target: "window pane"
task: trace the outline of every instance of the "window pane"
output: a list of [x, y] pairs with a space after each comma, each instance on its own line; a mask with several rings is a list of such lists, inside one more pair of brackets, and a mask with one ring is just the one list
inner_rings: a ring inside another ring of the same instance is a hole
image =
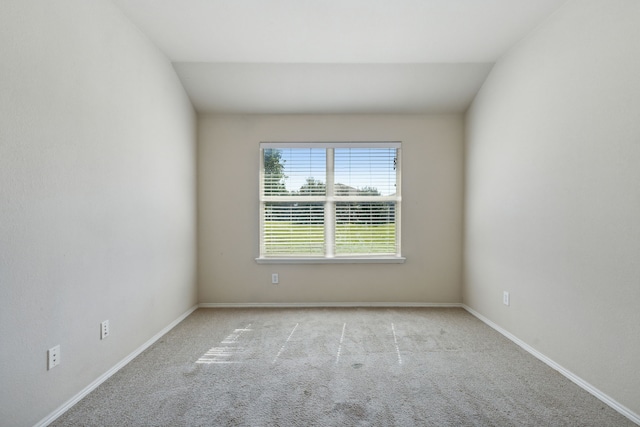
[[285, 183], [284, 166], [281, 150], [275, 149], [265, 149], [263, 153], [264, 175], [264, 181], [263, 186], [265, 195], [286, 195]]
[[281, 149], [264, 149], [264, 195], [303, 195], [308, 196], [325, 195], [326, 173], [326, 148], [285, 148]]
[[395, 148], [336, 148], [334, 152], [335, 160], [335, 190], [337, 196], [388, 196], [396, 193], [396, 166], [397, 152]]
[[396, 246], [395, 202], [341, 202], [336, 204], [335, 251], [336, 255], [354, 254], [396, 254]]
[[265, 203], [264, 220], [264, 255], [295, 255], [299, 256], [310, 255], [324, 255], [324, 205], [320, 203]]

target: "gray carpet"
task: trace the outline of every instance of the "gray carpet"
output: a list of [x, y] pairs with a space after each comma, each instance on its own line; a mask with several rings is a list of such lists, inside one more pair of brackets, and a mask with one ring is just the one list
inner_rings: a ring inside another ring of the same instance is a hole
[[632, 422], [521, 349], [462, 309], [199, 309], [139, 356], [54, 422], [52, 426], [635, 426]]

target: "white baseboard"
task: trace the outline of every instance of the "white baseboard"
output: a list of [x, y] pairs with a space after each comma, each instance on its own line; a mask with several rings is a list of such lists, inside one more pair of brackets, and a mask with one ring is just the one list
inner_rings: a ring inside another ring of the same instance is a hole
[[471, 308], [463, 304], [461, 306], [471, 314], [522, 348], [526, 351], [552, 368], [557, 371], [580, 387], [596, 397], [609, 406], [635, 423], [640, 425], [640, 416], [584, 380], [527, 344], [515, 336]]
[[76, 395], [62, 405], [49, 415], [36, 424], [34, 427], [44, 427], [50, 424], [83, 398], [96, 388], [126, 365], [132, 360], [158, 340], [198, 308], [198, 305], [192, 307], [171, 323], [130, 354], [123, 359], [110, 369], [95, 380]]
[[348, 308], [420, 308], [426, 307], [433, 308], [462, 308], [462, 303], [430, 303], [398, 302], [394, 303], [380, 302], [315, 302], [313, 303], [200, 303], [198, 308], [337, 308], [343, 307]]

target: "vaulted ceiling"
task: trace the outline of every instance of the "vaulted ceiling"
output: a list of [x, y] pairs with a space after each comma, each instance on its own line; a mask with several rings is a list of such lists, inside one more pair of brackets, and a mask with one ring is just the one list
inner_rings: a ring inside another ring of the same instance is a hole
[[496, 61], [563, 4], [566, 0], [112, 0], [172, 62], [196, 109], [201, 112], [228, 113], [438, 113], [462, 112], [466, 110]]

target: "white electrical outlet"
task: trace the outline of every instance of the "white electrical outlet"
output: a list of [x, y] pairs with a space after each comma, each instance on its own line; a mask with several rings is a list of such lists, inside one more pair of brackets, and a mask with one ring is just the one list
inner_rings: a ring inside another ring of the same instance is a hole
[[279, 282], [279, 277], [278, 273], [273, 273], [272, 276], [272, 284], [278, 284]]
[[50, 348], [47, 353], [48, 353], [48, 370], [52, 369], [56, 366], [60, 364], [61, 360], [61, 354], [60, 345], [57, 345], [57, 346]]
[[100, 339], [102, 340], [108, 337], [110, 333], [110, 331], [109, 320], [104, 320], [106, 321], [101, 322], [100, 335]]
[[510, 304], [510, 297], [509, 292], [505, 291], [503, 293], [503, 304], [507, 306], [511, 305]]

